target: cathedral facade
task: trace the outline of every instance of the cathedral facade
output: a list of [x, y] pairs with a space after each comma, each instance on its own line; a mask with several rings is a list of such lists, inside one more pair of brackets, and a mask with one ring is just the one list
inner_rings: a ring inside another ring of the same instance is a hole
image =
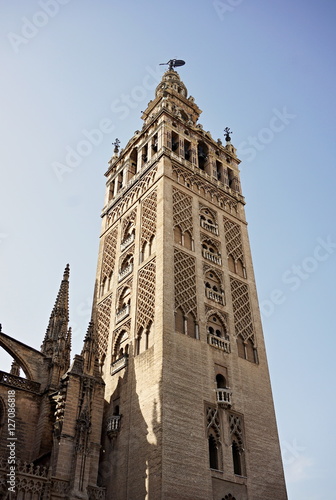
[[[32, 499], [200, 500], [287, 500], [270, 382], [244, 211], [245, 203], [239, 180], [239, 160], [230, 139], [230, 129], [225, 130], [225, 144], [213, 138], [198, 122], [201, 112], [174, 68], [169, 66], [142, 116], [143, 126], [121, 151], [117, 140], [106, 174], [106, 197], [102, 215], [102, 229], [92, 316], [81, 352], [70, 365], [71, 332], [68, 327], [68, 290], [69, 268], [66, 269], [40, 352], [0, 332], [0, 343], [14, 358], [11, 373], [0, 372], [0, 411], [1, 437], [0, 490], [4, 498]], [[10, 465], [8, 461], [8, 431], [9, 391], [15, 391], [17, 458], [15, 464], [15, 493], [10, 489]]]

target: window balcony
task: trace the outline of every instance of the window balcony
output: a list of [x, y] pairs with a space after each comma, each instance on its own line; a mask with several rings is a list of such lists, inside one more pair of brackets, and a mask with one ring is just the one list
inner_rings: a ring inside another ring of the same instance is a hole
[[113, 375], [119, 371], [125, 368], [127, 368], [126, 367], [128, 363], [128, 355], [126, 354], [124, 355], [115, 361], [111, 363], [111, 375]]
[[219, 337], [215, 335], [209, 334], [208, 335], [208, 343], [212, 346], [218, 349], [222, 350], [227, 353], [230, 353], [230, 342], [228, 338]]
[[218, 226], [213, 224], [208, 223], [208, 222], [203, 219], [200, 220], [201, 227], [210, 232], [216, 235], [218, 235]]
[[221, 257], [218, 255], [216, 255], [208, 251], [203, 249], [202, 253], [203, 257], [204, 258], [218, 265], [220, 265], [222, 264]]
[[108, 436], [110, 439], [117, 436], [118, 433], [120, 429], [120, 422], [121, 418], [120, 414], [115, 416], [109, 417], [107, 421], [106, 432]]
[[134, 242], [135, 238], [135, 234], [133, 233], [131, 233], [121, 244], [121, 252], [122, 252], [127, 248]]
[[128, 303], [127, 305], [118, 311], [117, 310], [116, 317], [116, 323], [118, 323], [120, 322], [128, 316], [129, 316], [130, 312], [130, 306]]
[[224, 294], [222, 293], [215, 292], [214, 290], [207, 288], [206, 289], [206, 294], [207, 298], [219, 304], [224, 305]]
[[217, 388], [216, 391], [216, 400], [218, 405], [225, 408], [230, 407], [232, 404], [232, 393], [230, 389], [231, 388]]
[[133, 269], [133, 263], [129, 264], [129, 265], [119, 272], [118, 276], [118, 280], [119, 282], [121, 281], [127, 276], [132, 273]]

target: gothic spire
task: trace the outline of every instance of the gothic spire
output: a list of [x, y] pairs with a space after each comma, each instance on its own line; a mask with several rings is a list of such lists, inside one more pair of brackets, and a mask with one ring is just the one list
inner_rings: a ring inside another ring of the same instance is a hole
[[84, 339], [83, 347], [82, 349], [81, 356], [83, 356], [84, 362], [84, 372], [91, 374], [96, 371], [95, 368], [98, 360], [97, 355], [96, 341], [95, 334], [95, 329], [93, 321], [90, 321], [88, 327], [86, 335]]
[[50, 317], [49, 322], [41, 348], [41, 352], [45, 354], [49, 357], [54, 357], [57, 351], [58, 356], [69, 349], [71, 344], [71, 331], [68, 330], [69, 312], [69, 265], [67, 263], [63, 276], [57, 297], [52, 311]]

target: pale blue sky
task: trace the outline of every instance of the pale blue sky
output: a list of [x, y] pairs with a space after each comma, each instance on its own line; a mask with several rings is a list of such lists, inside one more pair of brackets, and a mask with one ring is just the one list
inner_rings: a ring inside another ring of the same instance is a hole
[[[199, 0], [161, 2], [53, 0], [48, 12], [47, 0], [2, 2], [0, 23], [1, 37], [1, 179], [0, 257], [1, 261], [0, 318], [5, 332], [35, 347], [40, 346], [66, 263], [71, 265], [71, 322], [74, 328], [74, 352], [79, 352], [88, 321], [95, 274], [105, 179], [103, 175], [112, 152], [111, 142], [118, 136], [123, 146], [141, 124], [140, 113], [153, 96], [156, 81], [165, 69], [156, 65], [171, 58], [182, 58], [188, 63], [178, 72], [203, 112], [200, 122], [217, 139], [228, 125], [233, 131], [232, 140], [241, 159], [241, 175], [261, 309], [290, 500], [336, 500], [332, 482], [335, 466], [334, 400], [335, 302], [335, 263], [336, 259], [335, 202], [335, 24], [336, 5], [333, 1]], [[113, 131], [96, 137], [96, 143], [61, 174], [55, 163], [65, 164], [67, 152], [81, 147], [86, 134], [101, 126], [105, 118]], [[5, 359], [0, 366], [8, 369]]]

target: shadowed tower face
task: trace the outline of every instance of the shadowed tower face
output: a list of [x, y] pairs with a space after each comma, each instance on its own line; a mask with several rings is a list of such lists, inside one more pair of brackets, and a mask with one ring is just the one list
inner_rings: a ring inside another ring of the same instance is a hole
[[118, 500], [223, 500], [286, 500], [286, 494], [271, 390], [244, 212], [244, 199], [240, 190], [238, 159], [227, 129], [225, 146], [197, 123], [201, 112], [174, 69], [168, 69], [142, 117], [143, 126], [119, 153], [118, 140], [106, 174], [107, 183], [98, 266], [95, 306], [99, 356], [106, 388], [105, 396], [106, 404], [103, 429], [103, 451], [100, 466], [100, 483], [107, 488], [107, 498]]

